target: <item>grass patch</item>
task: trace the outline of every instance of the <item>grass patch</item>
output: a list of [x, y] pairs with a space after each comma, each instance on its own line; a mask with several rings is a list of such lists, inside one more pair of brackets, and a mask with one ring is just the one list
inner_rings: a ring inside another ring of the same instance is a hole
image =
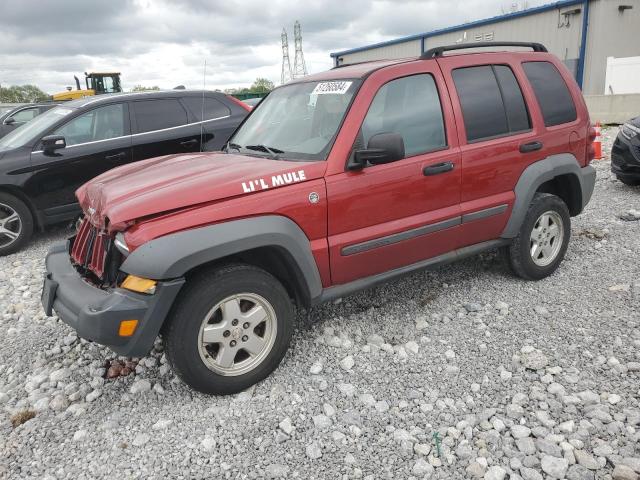
[[12, 424], [13, 428], [16, 428], [21, 425], [32, 419], [36, 417], [36, 412], [32, 410], [26, 409], [27, 410], [22, 410], [16, 413], [9, 418]]

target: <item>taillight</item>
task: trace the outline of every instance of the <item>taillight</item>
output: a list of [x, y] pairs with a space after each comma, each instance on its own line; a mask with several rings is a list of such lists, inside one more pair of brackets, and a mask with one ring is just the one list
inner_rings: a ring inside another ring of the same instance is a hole
[[588, 131], [586, 149], [586, 154], [587, 164], [590, 164], [595, 158], [596, 154], [594, 144], [593, 144], [596, 138], [597, 134], [595, 127], [591, 124]]
[[252, 108], [248, 105], [240, 100], [230, 95], [227, 95], [228, 98], [232, 101], [239, 105], [241, 107], [248, 111], [251, 111]]

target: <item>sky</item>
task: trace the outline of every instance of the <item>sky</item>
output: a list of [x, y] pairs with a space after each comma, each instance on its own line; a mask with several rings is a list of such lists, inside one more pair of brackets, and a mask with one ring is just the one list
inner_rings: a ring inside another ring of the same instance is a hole
[[[86, 0], [0, 0], [0, 86], [34, 84], [50, 94], [74, 85], [74, 73], [83, 83], [84, 71], [121, 71], [124, 90], [128, 90], [137, 85], [171, 88], [181, 84], [189, 88], [202, 88], [205, 59], [207, 64], [205, 86], [209, 89], [223, 89], [249, 86], [257, 77], [269, 78], [277, 85], [280, 81], [282, 59], [281, 34], [283, 27], [288, 31], [292, 68], [294, 59], [293, 24], [298, 19], [302, 26], [304, 56], [309, 74], [332, 68], [329, 53], [497, 15], [510, 10], [513, 3], [523, 4], [523, 0], [368, 0], [308, 0], [304, 1], [206, 0], [112, 0], [101, 2]], [[527, 0], [527, 6], [532, 7], [551, 2], [547, 0]]]

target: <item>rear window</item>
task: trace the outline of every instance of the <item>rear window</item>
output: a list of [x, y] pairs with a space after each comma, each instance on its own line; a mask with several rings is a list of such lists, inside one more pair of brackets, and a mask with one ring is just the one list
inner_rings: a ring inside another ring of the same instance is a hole
[[508, 66], [498, 65], [486, 65], [456, 69], [452, 73], [456, 89], [459, 97], [464, 119], [467, 141], [472, 142], [513, 134], [531, 129], [530, 121], [525, 102], [521, 90], [513, 73]]
[[574, 121], [577, 117], [576, 108], [569, 90], [560, 73], [552, 63], [546, 62], [524, 62], [523, 67], [526, 75], [534, 91], [542, 112], [544, 122], [546, 127], [557, 125]]
[[204, 121], [208, 120], [220, 118], [228, 116], [231, 114], [230, 109], [221, 102], [213, 98], [207, 97], [203, 98], [194, 96], [191, 96], [182, 98], [182, 102], [186, 105], [196, 119], [197, 122], [203, 120], [203, 110], [204, 112]]
[[164, 129], [188, 124], [187, 123], [187, 113], [177, 99], [161, 99], [157, 100], [149, 100], [133, 102], [132, 104], [137, 125], [137, 132], [141, 133]]

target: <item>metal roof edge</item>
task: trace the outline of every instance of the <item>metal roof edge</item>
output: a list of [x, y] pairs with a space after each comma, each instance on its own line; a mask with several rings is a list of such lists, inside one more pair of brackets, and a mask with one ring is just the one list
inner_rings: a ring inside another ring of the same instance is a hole
[[344, 55], [407, 42], [408, 41], [432, 37], [438, 35], [499, 22], [514, 18], [523, 17], [565, 7], [584, 3], [584, 0], [560, 0], [555, 2], [539, 6], [516, 12], [509, 13], [458, 25], [439, 29], [412, 35], [346, 50], [330, 53], [330, 57], [337, 57]]

